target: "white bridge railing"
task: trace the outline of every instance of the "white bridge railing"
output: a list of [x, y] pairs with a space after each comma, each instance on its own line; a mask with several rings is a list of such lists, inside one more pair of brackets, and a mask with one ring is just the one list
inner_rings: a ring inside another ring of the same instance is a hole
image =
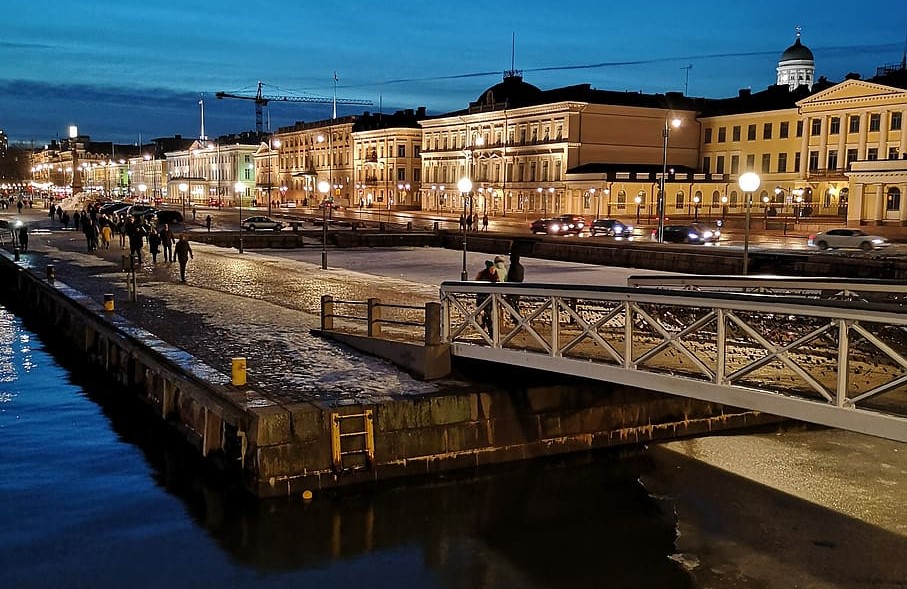
[[446, 282], [441, 285], [442, 340], [451, 345], [452, 355], [517, 365], [696, 398], [907, 442], [907, 317], [897, 304], [746, 293], [723, 293], [680, 290], [540, 284], [511, 285], [474, 282]]

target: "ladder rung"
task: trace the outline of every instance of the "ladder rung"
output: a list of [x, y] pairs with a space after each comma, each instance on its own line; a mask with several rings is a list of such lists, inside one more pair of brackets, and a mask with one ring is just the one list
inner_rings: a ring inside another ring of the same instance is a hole
[[346, 433], [340, 434], [340, 438], [355, 436], [360, 436], [367, 435], [367, 432], [355, 432], [351, 433]]

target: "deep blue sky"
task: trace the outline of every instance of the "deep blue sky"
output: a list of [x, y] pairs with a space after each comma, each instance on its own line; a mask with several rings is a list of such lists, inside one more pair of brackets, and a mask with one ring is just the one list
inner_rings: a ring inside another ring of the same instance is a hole
[[[637, 2], [551, 0], [428, 2], [261, 0], [78, 0], [5, 0], [0, 42], [0, 126], [12, 140], [41, 144], [65, 134], [69, 124], [95, 139], [123, 142], [177, 134], [196, 136], [199, 132], [199, 98], [204, 97], [207, 136], [254, 129], [254, 107], [251, 101], [213, 99], [216, 91], [254, 94], [258, 79], [274, 94], [332, 96], [334, 71], [339, 75], [337, 96], [372, 100], [375, 106], [339, 108], [341, 114], [425, 106], [434, 114], [462, 108], [501, 78], [502, 71], [511, 67], [511, 33], [515, 34], [515, 65], [527, 81], [544, 89], [585, 82], [601, 89], [651, 92], [683, 91], [687, 64], [691, 64], [688, 94], [715, 97], [734, 95], [739, 88], [761, 89], [773, 83], [778, 56], [794, 41], [796, 25], [803, 26], [803, 42], [815, 52], [818, 74], [838, 81], [851, 70], [870, 77], [878, 65], [902, 60], [907, 29], [907, 1], [777, 0], [686, 3], [664, 0]], [[331, 117], [330, 104], [271, 104], [271, 127]]]

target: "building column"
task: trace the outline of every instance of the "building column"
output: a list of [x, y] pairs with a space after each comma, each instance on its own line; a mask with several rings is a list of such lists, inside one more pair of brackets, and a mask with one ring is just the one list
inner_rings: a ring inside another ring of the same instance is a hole
[[860, 114], [859, 138], [857, 160], [865, 160], [867, 155], [866, 148], [868, 129], [868, 113], [865, 112]]
[[840, 129], [839, 128], [839, 133], [837, 146], [838, 156], [838, 163], [837, 170], [846, 170], [847, 165], [846, 162], [846, 142], [847, 132], [846, 134], [847, 127], [845, 126], [847, 122], [845, 116]]
[[889, 118], [890, 118], [889, 111], [883, 110], [880, 115], [879, 147], [879, 159], [884, 160], [888, 158], [888, 147], [887, 142], [888, 142]]
[[901, 112], [901, 127], [900, 134], [899, 153], [899, 157], [903, 159], [907, 153], [907, 108]]
[[811, 117], [805, 117], [800, 149], [801, 156], [800, 159], [800, 168], [797, 172], [800, 179], [804, 179], [808, 177], [809, 157], [809, 137], [811, 130]]
[[848, 204], [847, 223], [852, 224], [861, 225], [863, 220], [863, 208], [864, 186], [861, 180], [857, 180], [852, 183], [852, 189], [849, 194], [848, 199]]
[[819, 155], [819, 169], [828, 169], [827, 145], [828, 139], [828, 116], [823, 116], [820, 120], [819, 149], [818, 147]]
[[886, 218], [885, 201], [886, 194], [885, 193], [886, 188], [884, 183], [879, 183], [877, 190], [877, 197], [874, 203], [874, 217], [876, 225], [883, 225]]

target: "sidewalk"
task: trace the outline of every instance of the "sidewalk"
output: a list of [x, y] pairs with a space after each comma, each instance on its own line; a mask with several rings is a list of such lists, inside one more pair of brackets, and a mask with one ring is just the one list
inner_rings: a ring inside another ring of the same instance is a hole
[[233, 357], [246, 357], [249, 387], [274, 402], [315, 401], [330, 405], [372, 403], [396, 397], [436, 392], [455, 383], [432, 384], [418, 381], [389, 364], [311, 335], [309, 330], [320, 327], [320, 297], [328, 293], [339, 299], [362, 300], [373, 297], [416, 306], [438, 299], [437, 286], [359, 273], [337, 268], [323, 270], [317, 265], [250, 252], [242, 253], [192, 242], [194, 257], [188, 264], [187, 283], [180, 283], [178, 263], [164, 263], [162, 253], [154, 265], [145, 245], [142, 265], [137, 274], [137, 302], [128, 301], [127, 273], [123, 271], [123, 254], [128, 254], [115, 235], [109, 249], [89, 254], [83, 233], [64, 229], [36, 213], [24, 218], [32, 229], [28, 251], [20, 255], [22, 262], [43, 277], [48, 263], [54, 265], [56, 280], [81, 291], [102, 305], [106, 293], [114, 294], [115, 312], [170, 344], [179, 347], [220, 372], [229, 376]]

